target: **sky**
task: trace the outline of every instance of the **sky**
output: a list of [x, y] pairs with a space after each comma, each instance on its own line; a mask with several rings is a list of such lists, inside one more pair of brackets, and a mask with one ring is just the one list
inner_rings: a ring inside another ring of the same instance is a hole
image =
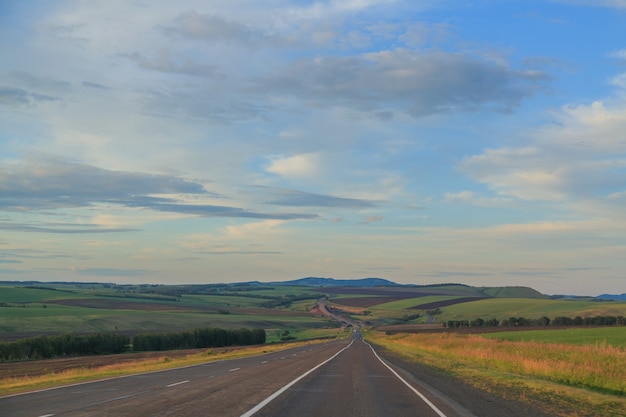
[[460, 283], [481, 286], [529, 286], [547, 294], [593, 295], [626, 292], [626, 0], [269, 0], [265, 1], [155, 0], [56, 0], [1, 0], [0, 11], [0, 281], [63, 281], [174, 284], [281, 281], [310, 276], [342, 278], [379, 277], [406, 284]]

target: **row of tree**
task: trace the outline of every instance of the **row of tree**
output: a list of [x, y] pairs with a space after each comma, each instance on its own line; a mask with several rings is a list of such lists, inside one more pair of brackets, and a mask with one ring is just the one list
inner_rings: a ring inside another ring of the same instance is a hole
[[14, 361], [36, 359], [44, 359], [68, 356], [101, 355], [108, 354], [121, 353], [129, 350], [130, 338], [125, 335], [110, 333], [100, 333], [88, 335], [79, 335], [70, 333], [57, 336], [47, 336], [43, 335], [31, 338], [22, 339], [12, 342], [4, 342], [0, 343], [0, 361]]
[[555, 326], [575, 326], [598, 325], [626, 325], [626, 318], [622, 316], [603, 316], [585, 317], [577, 316], [573, 318], [561, 316], [551, 319], [543, 315], [542, 317], [534, 319], [530, 319], [522, 317], [512, 317], [500, 321], [494, 318], [486, 320], [479, 318], [472, 320], [449, 320], [443, 323], [445, 327], [451, 328], [472, 327], [495, 327], [499, 326], [508, 327]]
[[13, 342], [0, 342], [0, 362], [43, 359], [74, 356], [102, 355], [120, 353], [131, 351], [157, 351], [168, 350], [262, 344], [266, 342], [266, 334], [264, 329], [240, 329], [236, 330], [213, 328], [203, 328], [194, 330], [174, 333], [146, 334], [137, 335], [131, 339], [129, 336], [112, 333], [99, 333], [87, 335], [79, 335], [72, 333], [55, 336], [42, 335], [37, 337], [21, 339]]
[[150, 333], [139, 334], [133, 338], [133, 351], [154, 351], [216, 347], [224, 347], [226, 346], [263, 344], [266, 340], [266, 334], [264, 329], [248, 329], [244, 328], [238, 329], [203, 328], [190, 331], [166, 333], [162, 333], [158, 334]]

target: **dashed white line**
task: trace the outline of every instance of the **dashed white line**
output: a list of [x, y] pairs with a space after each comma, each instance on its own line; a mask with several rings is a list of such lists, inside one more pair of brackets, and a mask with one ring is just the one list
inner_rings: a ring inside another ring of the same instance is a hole
[[172, 387], [183, 384], [190, 382], [189, 380], [184, 380], [186, 381], [182, 381], [170, 384], [165, 387]]
[[229, 372], [232, 372], [240, 370], [242, 368], [232, 368], [234, 369], [230, 369]]
[[53, 414], [45, 414], [47, 415], [38, 416], [41, 417], [51, 417], [55, 415]]
[[329, 362], [351, 346], [354, 342], [354, 339], [350, 344], [342, 349], [333, 356], [312, 368], [280, 389], [271, 395], [251, 409], [245, 413], [239, 417], [250, 417], [252, 416], [264, 407], [302, 379], [322, 366]]

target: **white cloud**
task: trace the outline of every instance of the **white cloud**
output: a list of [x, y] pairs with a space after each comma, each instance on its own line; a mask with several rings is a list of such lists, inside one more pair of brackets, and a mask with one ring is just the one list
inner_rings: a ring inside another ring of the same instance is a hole
[[609, 54], [609, 56], [617, 59], [620, 60], [626, 61], [626, 49], [622, 49], [618, 50]]
[[618, 192], [615, 192], [608, 195], [607, 198], [611, 200], [617, 200], [626, 199], [626, 191], [622, 191]]
[[449, 203], [461, 203], [474, 205], [484, 207], [499, 207], [510, 206], [512, 202], [512, 198], [498, 197], [491, 197], [491, 198], [478, 195], [474, 192], [465, 190], [455, 193], [446, 193], [444, 196], [444, 202]]
[[252, 241], [259, 239], [265, 239], [271, 235], [275, 235], [282, 232], [278, 227], [285, 222], [280, 220], [264, 220], [266, 221], [255, 222], [238, 225], [230, 225], [225, 227], [225, 237], [230, 238], [246, 239]]
[[566, 105], [553, 114], [555, 122], [528, 135], [528, 145], [517, 148], [486, 149], [482, 154], [465, 157], [458, 167], [476, 180], [487, 185], [498, 194], [528, 200], [560, 200], [575, 199], [588, 202], [626, 187], [626, 176], [624, 172], [626, 165], [626, 97], [617, 97], [602, 101], [598, 100], [586, 105]]
[[298, 178], [303, 177], [313, 177], [318, 173], [319, 167], [319, 155], [315, 153], [308, 153], [304, 154], [301, 154], [283, 157], [275, 157], [271, 159], [265, 171], [285, 177], [294, 177]]
[[[612, 79], [611, 82], [612, 84], [625, 90], [626, 92], [626, 73], [622, 73]], [[624, 59], [626, 62], [626, 49], [624, 52]]]

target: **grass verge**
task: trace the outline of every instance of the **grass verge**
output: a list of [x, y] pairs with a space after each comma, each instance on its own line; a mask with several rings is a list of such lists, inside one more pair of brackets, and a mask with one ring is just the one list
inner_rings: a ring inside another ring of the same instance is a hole
[[555, 416], [600, 417], [621, 416], [626, 408], [626, 350], [605, 345], [587, 346], [575, 346], [564, 344], [495, 340], [488, 339], [481, 336], [450, 333], [403, 334], [387, 335], [381, 332], [370, 331], [365, 333], [368, 340], [408, 359], [438, 368], [479, 388], [505, 398], [525, 401], [545, 409]]

